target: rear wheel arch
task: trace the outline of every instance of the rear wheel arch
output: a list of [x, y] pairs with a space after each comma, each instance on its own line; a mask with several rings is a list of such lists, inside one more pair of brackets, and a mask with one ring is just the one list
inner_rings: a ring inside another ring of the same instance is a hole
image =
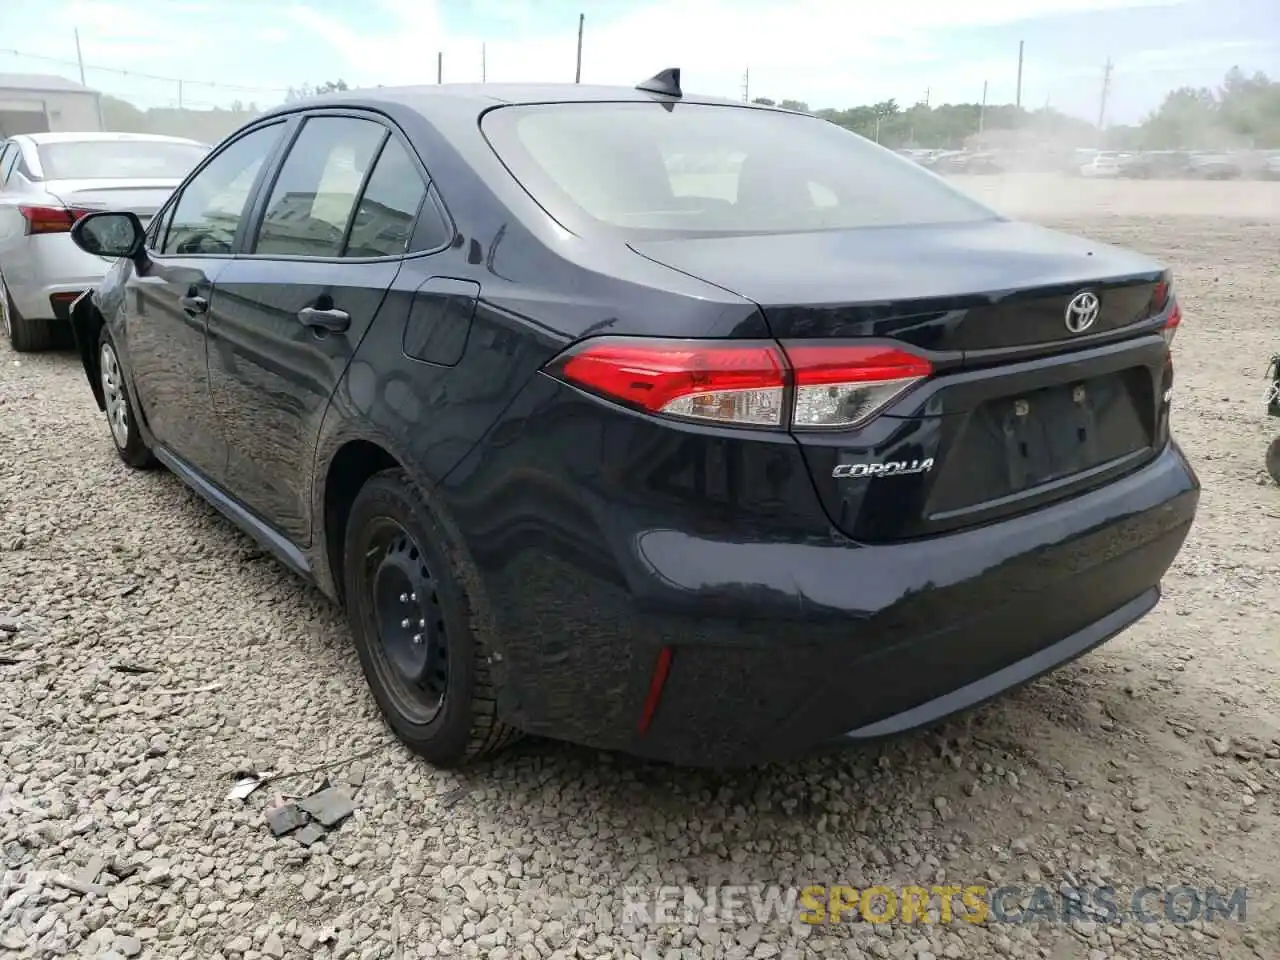
[[498, 647], [496, 625], [479, 568], [472, 557], [461, 531], [432, 484], [422, 479], [421, 472], [413, 469], [387, 444], [365, 437], [350, 437], [337, 445], [323, 472], [323, 486], [316, 503], [323, 511], [323, 562], [327, 567], [338, 602], [345, 608], [347, 604], [343, 582], [343, 560], [347, 525], [356, 496], [370, 479], [388, 470], [400, 470], [411, 481], [446, 541], [442, 546], [448, 551], [456, 576], [468, 595], [473, 624], [489, 648]]
[[356, 496], [367, 481], [381, 471], [402, 466], [397, 458], [379, 444], [365, 439], [352, 439], [341, 445], [332, 456], [325, 471], [322, 501], [325, 557], [337, 598], [345, 606], [343, 575], [343, 555], [347, 522]]

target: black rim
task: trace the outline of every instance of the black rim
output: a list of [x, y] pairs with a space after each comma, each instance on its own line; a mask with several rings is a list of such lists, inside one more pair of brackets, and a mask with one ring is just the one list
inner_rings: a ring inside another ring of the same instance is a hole
[[443, 707], [449, 680], [446, 634], [436, 584], [427, 565], [425, 555], [413, 537], [396, 521], [381, 517], [375, 523], [365, 553], [365, 588], [378, 640], [371, 651], [379, 673], [400, 714], [417, 725], [432, 722]]

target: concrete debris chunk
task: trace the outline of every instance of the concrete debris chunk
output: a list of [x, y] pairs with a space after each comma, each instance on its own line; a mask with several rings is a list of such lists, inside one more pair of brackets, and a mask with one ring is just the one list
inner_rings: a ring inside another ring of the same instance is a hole
[[324, 829], [315, 823], [310, 823], [293, 834], [293, 838], [300, 844], [305, 847], [309, 847], [324, 837], [326, 833]]
[[300, 801], [298, 806], [325, 827], [331, 828], [339, 824], [354, 812], [353, 800], [347, 791], [337, 787], [330, 787]]
[[266, 812], [266, 820], [273, 835], [279, 837], [308, 824], [308, 816], [295, 804], [289, 803], [268, 808]]

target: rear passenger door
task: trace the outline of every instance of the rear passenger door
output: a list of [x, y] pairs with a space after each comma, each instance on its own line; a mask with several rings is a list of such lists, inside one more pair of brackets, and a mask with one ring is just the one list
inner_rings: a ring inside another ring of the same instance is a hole
[[345, 112], [317, 112], [305, 118], [273, 181], [262, 190], [253, 217], [257, 223], [239, 256], [219, 274], [209, 322], [209, 368], [214, 404], [229, 444], [227, 488], [244, 506], [300, 547], [309, 544], [311, 472], [316, 441], [327, 404], [399, 271], [428, 191], [427, 179], [404, 138], [373, 115]]

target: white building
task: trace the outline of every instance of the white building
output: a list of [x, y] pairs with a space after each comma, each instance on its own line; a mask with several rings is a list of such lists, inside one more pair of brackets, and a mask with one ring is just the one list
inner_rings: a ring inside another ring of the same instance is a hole
[[59, 76], [31, 74], [0, 74], [0, 139], [14, 135], [42, 132], [68, 132], [101, 131], [102, 124], [99, 92]]

